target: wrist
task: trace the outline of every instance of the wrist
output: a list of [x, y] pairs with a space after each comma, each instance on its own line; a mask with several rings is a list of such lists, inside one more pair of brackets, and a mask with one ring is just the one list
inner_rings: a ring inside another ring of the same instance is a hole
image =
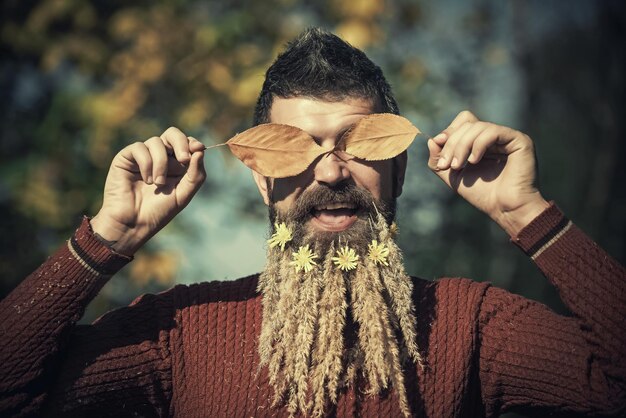
[[145, 241], [138, 237], [134, 229], [109, 219], [105, 216], [98, 214], [89, 221], [95, 238], [108, 247], [116, 252], [124, 255], [131, 256], [140, 248]]
[[120, 269], [129, 262], [132, 261], [133, 257], [117, 252], [103, 246], [101, 241], [96, 238], [90, 223], [90, 219], [85, 216], [82, 221], [79, 227], [68, 241], [68, 246], [72, 254], [82, 265], [87, 267], [93, 273], [109, 277], [116, 273]]
[[537, 195], [526, 203], [518, 206], [514, 209], [499, 211], [498, 215], [492, 217], [505, 232], [511, 237], [516, 237], [523, 228], [525, 227], [544, 211], [550, 207], [550, 203], [546, 201], [537, 191]]

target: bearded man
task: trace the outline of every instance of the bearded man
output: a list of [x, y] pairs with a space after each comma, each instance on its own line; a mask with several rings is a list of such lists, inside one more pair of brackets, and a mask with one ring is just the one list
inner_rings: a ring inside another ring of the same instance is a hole
[[125, 148], [114, 158], [107, 178], [102, 209], [90, 220], [86, 218], [73, 237], [3, 301], [0, 307], [3, 338], [0, 360], [2, 416], [175, 416], [179, 417], [284, 416], [390, 416], [466, 417], [495, 416], [514, 407], [541, 413], [623, 416], [625, 409], [625, 273], [623, 267], [603, 252], [536, 189], [534, 148], [529, 137], [515, 130], [479, 120], [469, 112], [461, 112], [443, 132], [428, 141], [430, 168], [451, 188], [498, 223], [535, 262], [557, 288], [574, 315], [562, 318], [544, 306], [483, 283], [446, 278], [433, 282], [407, 276], [394, 236], [395, 199], [401, 194], [406, 165], [406, 152], [387, 160], [369, 161], [351, 156], [338, 146], [345, 132], [370, 113], [400, 113], [382, 72], [363, 53], [330, 34], [313, 28], [295, 39], [268, 70], [255, 112], [255, 124], [272, 123], [298, 127], [331, 151], [317, 158], [304, 172], [288, 178], [269, 178], [253, 171], [260, 193], [270, 210], [271, 238], [264, 272], [231, 282], [214, 282], [177, 287], [157, 295], [143, 295], [128, 307], [111, 312], [89, 326], [75, 325], [89, 302], [113, 274], [131, 260], [133, 254], [187, 205], [206, 178], [202, 162], [204, 145], [175, 128]]

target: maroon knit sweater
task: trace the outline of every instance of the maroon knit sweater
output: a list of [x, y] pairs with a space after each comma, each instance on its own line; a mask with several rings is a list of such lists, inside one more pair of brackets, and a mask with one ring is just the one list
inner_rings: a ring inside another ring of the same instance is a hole
[[[235, 281], [179, 286], [158, 295], [143, 295], [128, 307], [110, 312], [91, 325], [76, 325], [86, 306], [108, 279], [130, 260], [111, 251], [94, 238], [86, 219], [71, 240], [13, 291], [0, 305], [0, 416], [116, 416], [238, 417], [285, 416], [285, 408], [271, 408], [272, 391], [263, 368], [258, 372], [257, 344], [262, 316], [261, 297], [257, 292], [257, 275]], [[553, 411], [568, 417], [577, 414], [626, 416], [626, 331], [626, 271], [552, 206], [525, 228], [514, 241], [538, 264], [574, 315], [570, 317], [558, 316], [542, 305], [489, 285], [464, 279], [443, 279], [433, 282], [415, 279], [414, 292], [420, 348], [427, 365], [423, 370], [412, 365], [405, 369], [406, 386], [414, 416], [436, 417], [466, 417], [495, 416], [513, 407], [542, 412]], [[329, 416], [401, 417], [394, 392], [373, 397], [364, 395], [362, 380], [344, 392]]]

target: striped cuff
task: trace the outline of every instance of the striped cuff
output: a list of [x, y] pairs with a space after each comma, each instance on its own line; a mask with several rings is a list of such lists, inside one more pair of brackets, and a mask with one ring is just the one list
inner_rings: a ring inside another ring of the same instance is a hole
[[93, 274], [101, 276], [110, 276], [114, 274], [134, 258], [116, 252], [108, 247], [95, 237], [88, 218], [84, 217], [80, 226], [76, 231], [74, 235], [67, 243], [70, 253], [77, 259], [80, 264]]
[[550, 202], [550, 206], [520, 231], [517, 237], [512, 238], [511, 241], [518, 246], [529, 256], [534, 260], [538, 257], [566, 233], [572, 227], [572, 223], [568, 218], [567, 219], [554, 202]]

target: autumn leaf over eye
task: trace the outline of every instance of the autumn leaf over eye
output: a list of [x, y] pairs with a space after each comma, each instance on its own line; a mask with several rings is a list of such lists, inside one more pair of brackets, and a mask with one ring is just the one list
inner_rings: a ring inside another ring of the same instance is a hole
[[276, 178], [295, 176], [306, 170], [317, 157], [340, 149], [363, 160], [374, 161], [390, 159], [406, 150], [420, 131], [405, 118], [392, 114], [372, 114], [361, 119], [342, 137], [335, 148], [323, 148], [306, 132], [294, 126], [269, 123], [256, 126], [233, 137], [225, 143], [211, 146], [209, 148], [227, 145], [235, 156], [250, 168], [264, 176]]
[[420, 132], [411, 122], [400, 116], [393, 114], [373, 114], [365, 117], [360, 120], [342, 137], [341, 146], [347, 153], [359, 158], [370, 161], [384, 160], [393, 158], [407, 149]]
[[247, 130], [233, 137], [226, 142], [232, 153], [246, 165], [260, 174], [268, 177], [279, 178], [294, 176], [304, 171], [316, 158], [331, 150], [322, 147], [306, 132], [293, 126], [277, 124], [262, 124]]

